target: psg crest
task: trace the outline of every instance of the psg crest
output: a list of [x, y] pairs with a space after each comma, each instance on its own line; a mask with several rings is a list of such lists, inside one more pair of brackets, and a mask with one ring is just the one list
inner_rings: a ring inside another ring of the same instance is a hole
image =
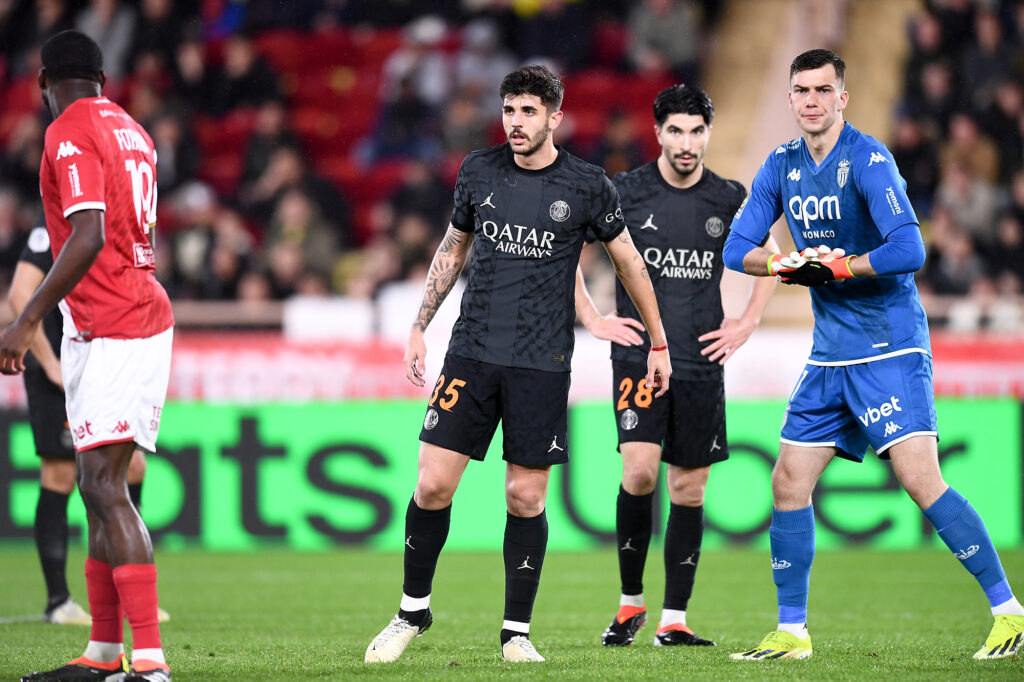
[[627, 431], [635, 428], [638, 423], [638, 415], [633, 409], [628, 408], [620, 415], [620, 425], [622, 429]]
[[848, 178], [850, 162], [846, 159], [839, 162], [837, 170], [837, 182], [840, 188], [845, 188]]
[[435, 409], [431, 408], [427, 411], [424, 422], [424, 429], [429, 430], [433, 429], [438, 423], [438, 414]]
[[706, 221], [705, 225], [706, 233], [713, 238], [718, 238], [724, 233], [724, 223], [718, 216], [712, 216]]
[[552, 219], [558, 222], [563, 222], [569, 218], [570, 214], [570, 207], [565, 201], [559, 200], [551, 204], [549, 211], [549, 214]]

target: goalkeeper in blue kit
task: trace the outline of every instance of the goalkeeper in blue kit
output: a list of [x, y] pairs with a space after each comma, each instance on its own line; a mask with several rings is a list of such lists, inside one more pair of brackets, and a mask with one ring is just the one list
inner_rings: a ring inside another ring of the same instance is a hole
[[[738, 211], [724, 249], [726, 266], [752, 275], [780, 277], [782, 282], [810, 287], [815, 324], [812, 353], [791, 394], [782, 426], [780, 452], [772, 475], [771, 565], [778, 598], [779, 625], [755, 648], [730, 655], [736, 661], [810, 657], [813, 648], [806, 624], [810, 571], [815, 548], [812, 490], [828, 463], [836, 456], [860, 462], [870, 444], [881, 458], [890, 459], [896, 476], [953, 554], [978, 581], [990, 603], [995, 623], [976, 660], [1013, 657], [1024, 645], [1024, 610], [1013, 594], [984, 524], [970, 503], [943, 480], [938, 461], [929, 333], [913, 274], [924, 263], [925, 251], [917, 220], [892, 156], [885, 146], [842, 120], [849, 95], [844, 88], [845, 62], [828, 50], [813, 50], [799, 55], [790, 66], [789, 104], [803, 135], [773, 150], [757, 174], [746, 202]], [[772, 224], [783, 214], [799, 252], [786, 259], [759, 246]]]

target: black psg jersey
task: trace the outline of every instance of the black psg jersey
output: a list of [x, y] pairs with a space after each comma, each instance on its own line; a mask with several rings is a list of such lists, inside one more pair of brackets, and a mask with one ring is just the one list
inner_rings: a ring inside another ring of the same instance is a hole
[[[28, 240], [19, 257], [19, 261], [25, 261], [39, 268], [44, 274], [48, 273], [54, 263], [48, 234], [41, 214], [37, 219], [36, 225], [30, 233]], [[59, 357], [60, 353], [63, 331], [63, 316], [57, 306], [45, 316], [42, 321], [43, 331], [55, 354]], [[38, 361], [32, 353], [26, 353], [26, 365], [39, 365]]]
[[[699, 354], [705, 345], [697, 341], [699, 336], [719, 328], [724, 317], [719, 287], [723, 270], [722, 251], [734, 214], [748, 194], [741, 183], [724, 179], [705, 167], [700, 180], [694, 186], [684, 189], [671, 187], [662, 176], [655, 160], [634, 170], [616, 175], [614, 182], [622, 198], [623, 211], [634, 243], [647, 264], [670, 346], [674, 379], [711, 379], [721, 375], [722, 367]], [[645, 364], [650, 340], [644, 333], [645, 345], [627, 347], [612, 343], [612, 359]], [[639, 313], [621, 283], [616, 284], [617, 314], [640, 320]]]
[[475, 233], [466, 289], [462, 298], [460, 316], [452, 331], [449, 354], [504, 366], [568, 373], [574, 344], [574, 303], [575, 271], [586, 232], [590, 231], [604, 242], [613, 239], [625, 228], [617, 191], [602, 169], [559, 149], [555, 162], [541, 170], [525, 170], [516, 165], [510, 147], [505, 144], [469, 154], [462, 164], [456, 184], [452, 225], [458, 230]]

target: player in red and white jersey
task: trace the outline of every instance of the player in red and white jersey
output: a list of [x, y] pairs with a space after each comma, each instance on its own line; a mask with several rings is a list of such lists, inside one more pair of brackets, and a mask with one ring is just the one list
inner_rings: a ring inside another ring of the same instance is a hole
[[[88, 514], [89, 552], [85, 572], [93, 626], [84, 655], [57, 669], [25, 676], [23, 680], [106, 680], [127, 671], [126, 680], [170, 681], [171, 677], [161, 645], [157, 616], [156, 574], [149, 534], [127, 495], [126, 474], [135, 445], [153, 452], [169, 378], [173, 318], [167, 294], [155, 278], [151, 239], [156, 213], [156, 157], [150, 137], [124, 110], [100, 94], [106, 80], [101, 49], [93, 40], [78, 31], [63, 31], [42, 46], [39, 84], [45, 102], [56, 120], [48, 127], [40, 173], [40, 186], [54, 261], [53, 267], [14, 322], [0, 336], [0, 372], [13, 375], [24, 370], [24, 354], [42, 318], [60, 302], [65, 321], [61, 361], [68, 419], [76, 449], [77, 483]], [[123, 620], [126, 615], [134, 634], [130, 669], [123, 648]]]

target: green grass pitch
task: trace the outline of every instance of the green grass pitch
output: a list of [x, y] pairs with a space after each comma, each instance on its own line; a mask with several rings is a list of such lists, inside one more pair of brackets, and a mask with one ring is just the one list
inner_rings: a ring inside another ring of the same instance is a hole
[[[617, 608], [618, 584], [613, 550], [548, 555], [531, 635], [547, 664], [502, 664], [497, 641], [503, 602], [502, 562], [498, 554], [442, 554], [434, 587], [435, 624], [397, 663], [371, 666], [362, 663], [367, 642], [392, 618], [401, 591], [401, 555], [342, 550], [324, 555], [278, 551], [244, 554], [158, 553], [160, 603], [173, 617], [161, 630], [175, 680], [422, 679], [478, 680], [482, 679], [571, 680], [695, 679], [700, 680], [779, 679], [1024, 680], [1024, 660], [978, 662], [971, 659], [992, 625], [986, 602], [974, 580], [946, 552], [820, 552], [815, 561], [810, 604], [814, 657], [806, 661], [732, 662], [726, 654], [754, 645], [775, 624], [774, 589], [765, 552], [716, 551], [703, 554], [687, 620], [698, 633], [718, 641], [719, 647], [706, 649], [653, 648], [652, 640], [662, 592], [661, 551], [650, 553], [646, 591], [652, 618], [631, 649], [605, 649], [599, 637]], [[25, 672], [57, 666], [82, 651], [89, 629], [32, 622], [0, 623], [0, 680], [18, 679]], [[18, 543], [0, 550], [0, 618], [39, 612], [45, 596], [33, 548]], [[1024, 551], [1001, 553], [1011, 584], [1024, 591]], [[74, 550], [68, 560], [72, 593], [84, 604], [83, 553]]]

